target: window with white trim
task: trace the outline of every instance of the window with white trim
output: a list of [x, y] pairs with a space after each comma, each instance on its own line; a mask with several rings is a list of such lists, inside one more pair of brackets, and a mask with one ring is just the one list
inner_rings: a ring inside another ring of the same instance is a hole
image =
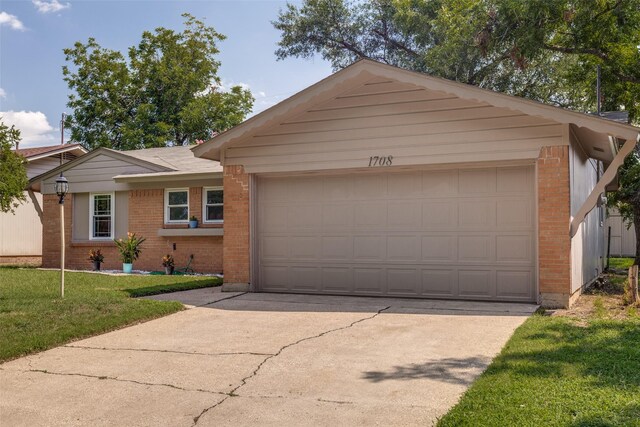
[[203, 189], [203, 214], [204, 222], [209, 223], [223, 223], [223, 187], [211, 187]]
[[189, 216], [189, 191], [187, 187], [186, 189], [169, 189], [165, 190], [165, 223], [184, 223], [188, 222]]
[[115, 199], [114, 193], [90, 193], [90, 233], [89, 235], [91, 240], [110, 240], [114, 238]]

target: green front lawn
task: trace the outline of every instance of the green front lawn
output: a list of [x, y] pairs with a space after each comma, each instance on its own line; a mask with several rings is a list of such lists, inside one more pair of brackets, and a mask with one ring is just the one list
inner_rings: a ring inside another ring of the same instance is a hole
[[219, 278], [191, 276], [111, 276], [98, 274], [69, 272], [65, 273], [65, 299], [60, 298], [59, 287], [59, 272], [30, 269], [0, 268], [0, 362], [31, 353], [44, 350], [77, 339], [106, 332], [130, 324], [159, 317], [181, 310], [183, 306], [178, 302], [144, 300], [131, 297], [220, 285]]
[[640, 317], [636, 308], [623, 306], [621, 291], [614, 295], [583, 295], [574, 308], [559, 316], [534, 315], [519, 328], [490, 366], [469, 389], [455, 407], [438, 422], [439, 426], [640, 426]]

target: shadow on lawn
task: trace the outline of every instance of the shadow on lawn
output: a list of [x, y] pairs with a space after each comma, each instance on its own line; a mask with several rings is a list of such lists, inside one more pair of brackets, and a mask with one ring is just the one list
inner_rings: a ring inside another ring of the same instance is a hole
[[496, 374], [507, 369], [513, 375], [548, 378], [552, 380], [562, 376], [568, 370], [573, 370], [584, 376], [589, 377], [592, 386], [629, 386], [640, 387], [640, 323], [633, 321], [624, 322], [616, 321], [598, 321], [590, 323], [587, 327], [579, 326], [567, 321], [548, 323], [534, 332], [521, 334], [511, 345], [509, 349], [497, 358], [487, 371], [487, 375]]
[[453, 384], [468, 385], [472, 383], [475, 379], [490, 362], [490, 358], [480, 356], [465, 358], [448, 358], [430, 361], [422, 364], [412, 364], [405, 366], [395, 366], [390, 372], [374, 371], [364, 372], [363, 379], [376, 383], [387, 380], [400, 380], [431, 379]]

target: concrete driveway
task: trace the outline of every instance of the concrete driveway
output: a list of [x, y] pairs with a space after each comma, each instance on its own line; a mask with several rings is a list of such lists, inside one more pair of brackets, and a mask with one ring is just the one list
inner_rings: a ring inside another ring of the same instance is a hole
[[67, 345], [0, 365], [0, 424], [9, 426], [60, 425], [165, 426], [276, 425], [431, 425], [455, 403], [473, 380], [483, 371], [518, 326], [537, 308], [533, 305], [266, 294], [224, 294], [208, 289], [161, 296], [157, 299], [178, 299], [197, 307], [173, 315]]

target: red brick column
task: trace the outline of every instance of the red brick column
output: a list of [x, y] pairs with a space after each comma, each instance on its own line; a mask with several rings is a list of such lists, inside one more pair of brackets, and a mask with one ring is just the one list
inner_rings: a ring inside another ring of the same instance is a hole
[[[224, 282], [230, 284], [238, 284], [235, 289], [248, 288], [250, 277], [249, 218], [249, 179], [242, 166], [225, 166], [223, 179], [224, 191], [224, 229], [223, 252]], [[226, 287], [231, 290], [231, 286]]]
[[538, 230], [539, 248], [538, 252], [539, 264], [539, 290], [541, 297], [541, 303], [546, 307], [568, 307], [571, 299], [571, 241], [569, 233], [569, 227], [571, 218], [570, 203], [569, 154], [569, 146], [542, 147], [537, 161], [538, 183]]

